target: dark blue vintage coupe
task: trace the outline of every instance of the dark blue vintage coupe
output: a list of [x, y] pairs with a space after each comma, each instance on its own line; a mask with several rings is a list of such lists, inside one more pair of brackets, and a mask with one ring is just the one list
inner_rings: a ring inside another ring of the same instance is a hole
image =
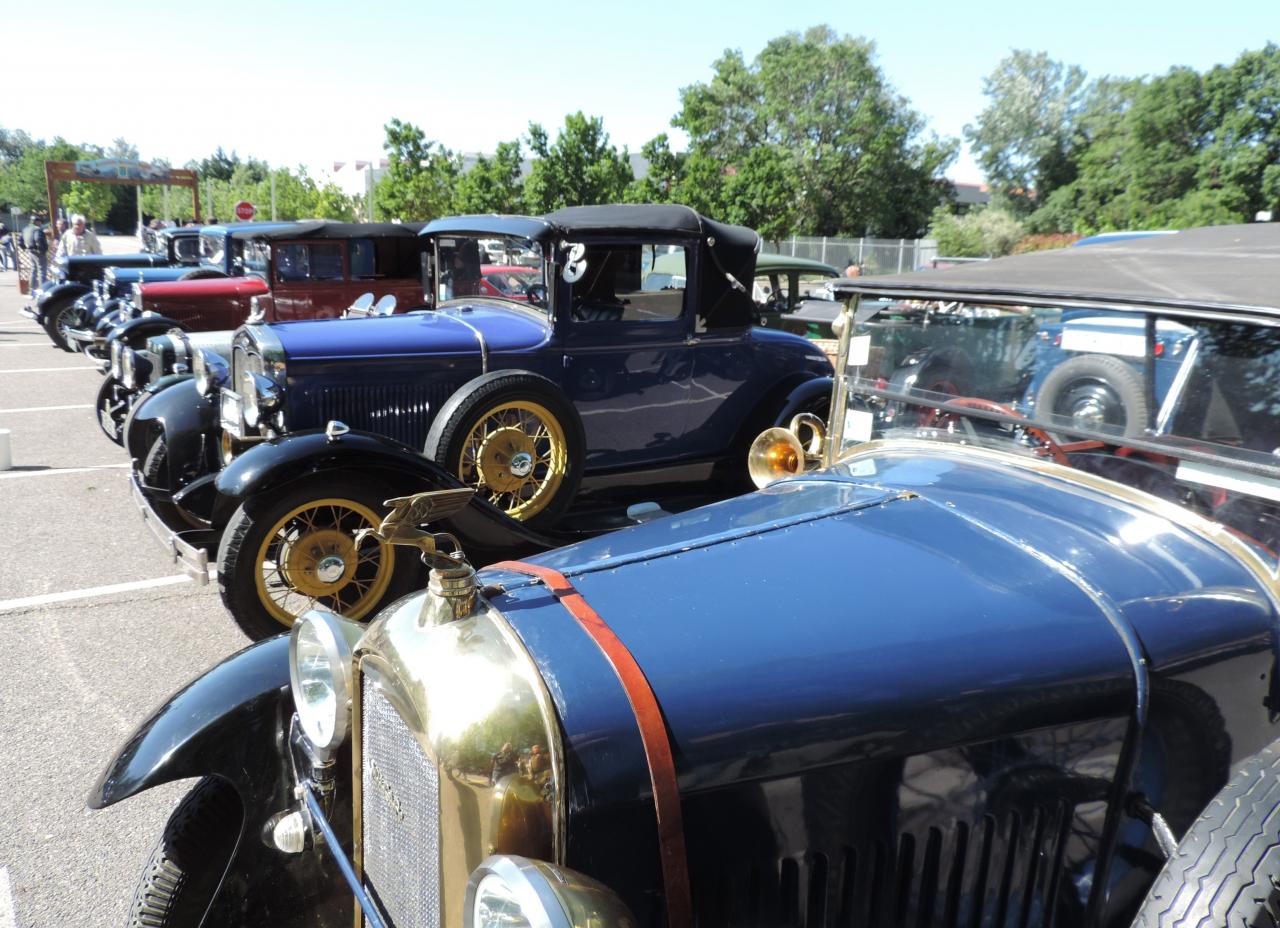
[[[416, 582], [413, 558], [393, 558], [387, 545], [355, 537], [358, 529], [375, 527], [383, 499], [435, 487], [471, 486], [487, 524], [468, 543], [494, 557], [554, 544], [568, 536], [531, 534], [566, 529], [567, 508], [600, 510], [608, 502], [669, 501], [672, 487], [694, 487], [703, 500], [740, 490], [746, 450], [757, 431], [803, 412], [824, 412], [829, 399], [831, 366], [825, 355], [802, 336], [757, 327], [751, 285], [760, 238], [752, 230], [716, 223], [678, 205], [566, 208], [544, 217], [476, 216], [437, 220], [428, 225], [427, 311], [389, 317], [243, 326], [234, 337], [229, 369], [207, 354], [198, 356], [196, 378], [147, 396], [133, 407], [125, 428], [139, 504], [169, 546], [198, 579], [206, 575], [207, 551], [217, 550], [219, 583], [226, 603], [241, 626], [255, 636], [274, 633], [317, 601], [359, 618]], [[492, 249], [499, 247], [516, 284], [506, 293], [484, 285]], [[609, 514], [583, 531], [624, 524]]]
[[[162, 913], [155, 925], [351, 925], [409, 928], [527, 926], [1105, 926], [1269, 925], [1280, 911], [1280, 589], [1277, 573], [1280, 225], [1210, 229], [942, 271], [848, 282], [832, 414], [761, 434], [751, 460], [761, 491], [475, 573], [460, 542], [468, 487], [396, 499], [376, 535], [433, 565], [427, 589], [397, 601], [367, 625], [316, 607], [289, 634], [247, 648], [172, 696], [107, 765], [89, 800], [100, 808], [170, 780], [201, 778], [169, 823], [139, 885], [135, 912]], [[976, 356], [1005, 362], [986, 382], [1007, 385], [1035, 358], [1003, 316], [1086, 306], [1150, 320], [1143, 366], [1149, 373], [1162, 318], [1194, 328], [1198, 345], [1166, 402], [1136, 434], [1068, 416], [1022, 415], [1016, 393], [957, 396], [883, 376], [894, 327], [876, 318], [904, 299], [969, 307], [949, 323]], [[890, 402], [916, 411], [886, 420]]]

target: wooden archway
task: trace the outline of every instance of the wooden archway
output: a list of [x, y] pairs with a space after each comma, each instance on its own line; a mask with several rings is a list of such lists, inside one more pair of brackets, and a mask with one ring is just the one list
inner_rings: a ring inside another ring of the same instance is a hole
[[198, 176], [193, 169], [158, 167], [142, 161], [123, 159], [100, 159], [85, 161], [45, 161], [45, 167], [49, 204], [50, 223], [57, 217], [58, 195], [58, 182], [84, 182], [136, 186], [152, 185], [186, 187], [191, 189], [193, 204], [193, 215], [198, 219], [200, 215]]

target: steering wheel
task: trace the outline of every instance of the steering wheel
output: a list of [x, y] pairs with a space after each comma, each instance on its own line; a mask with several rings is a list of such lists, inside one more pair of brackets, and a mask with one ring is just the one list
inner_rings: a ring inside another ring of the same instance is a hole
[[548, 289], [545, 284], [537, 283], [532, 283], [524, 290], [529, 303], [546, 307], [548, 296]]
[[[1007, 405], [979, 397], [958, 397], [947, 401], [948, 405], [995, 413], [1017, 419], [1026, 419], [1023, 414]], [[1042, 428], [1029, 424], [1016, 426], [1039, 443], [1042, 453], [1047, 454], [1056, 462], [1065, 466], [1071, 466], [1068, 456], [1059, 444]], [[920, 424], [924, 427], [935, 427], [954, 422], [965, 417], [952, 411], [933, 408], [922, 414]]]

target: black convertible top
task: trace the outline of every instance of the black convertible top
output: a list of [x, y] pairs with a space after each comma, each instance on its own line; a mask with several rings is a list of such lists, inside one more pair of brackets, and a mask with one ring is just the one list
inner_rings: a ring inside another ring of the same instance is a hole
[[1013, 256], [945, 269], [886, 276], [845, 279], [833, 282], [833, 288], [843, 294], [857, 293], [870, 298], [988, 300], [992, 302], [1024, 301], [1029, 302], [1063, 301], [1172, 307], [1211, 310], [1242, 310], [1280, 316], [1280, 222], [1196, 228], [1172, 234]]
[[308, 220], [276, 227], [237, 230], [232, 227], [231, 237], [238, 239], [280, 239], [337, 240], [364, 238], [414, 237], [421, 232], [425, 224], [420, 222], [406, 223], [349, 223], [327, 220]]

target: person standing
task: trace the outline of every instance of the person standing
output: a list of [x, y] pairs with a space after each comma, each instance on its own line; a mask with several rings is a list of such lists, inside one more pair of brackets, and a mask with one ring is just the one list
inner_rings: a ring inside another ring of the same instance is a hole
[[30, 223], [22, 230], [22, 245], [32, 261], [32, 269], [30, 281], [30, 286], [33, 291], [47, 280], [47, 266], [48, 242], [41, 216], [33, 216]]
[[71, 218], [71, 228], [64, 232], [59, 239], [55, 258], [84, 255], [98, 255], [102, 253], [101, 246], [96, 234], [87, 228], [85, 217], [80, 214], [74, 214]]

